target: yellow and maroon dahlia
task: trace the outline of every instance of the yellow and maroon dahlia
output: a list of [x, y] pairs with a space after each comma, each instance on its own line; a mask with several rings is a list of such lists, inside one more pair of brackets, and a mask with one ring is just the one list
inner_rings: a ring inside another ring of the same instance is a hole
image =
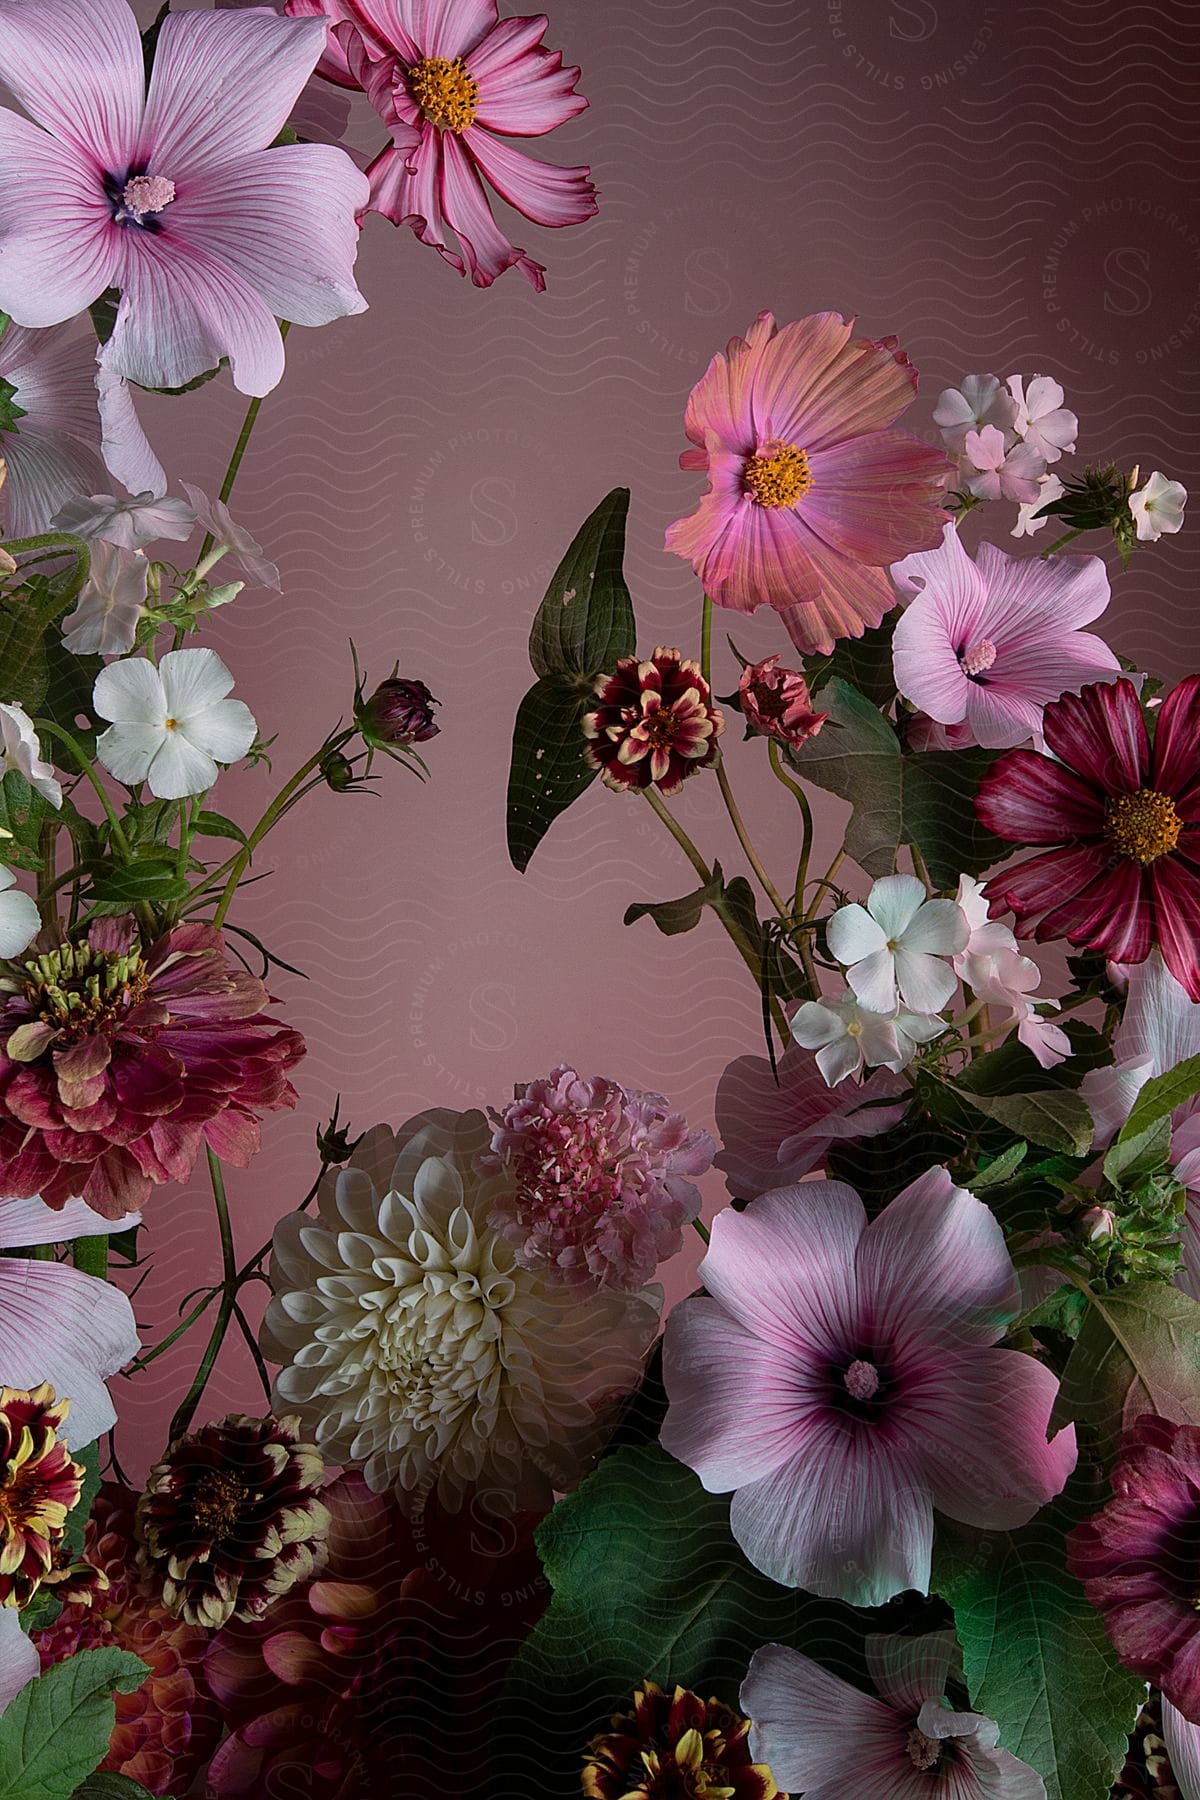
[[52, 1575], [65, 1532], [66, 1518], [80, 1498], [84, 1470], [71, 1458], [59, 1433], [69, 1410], [69, 1400], [57, 1401], [51, 1387], [45, 1383], [32, 1390], [0, 1387], [0, 1605], [20, 1609], [28, 1605], [42, 1582]]
[[582, 1792], [587, 1800], [675, 1800], [681, 1796], [694, 1796], [698, 1800], [789, 1800], [779, 1790], [766, 1764], [752, 1762], [749, 1746], [750, 1721], [716, 1699], [705, 1700], [678, 1685], [671, 1696], [648, 1680], [634, 1695], [633, 1710], [613, 1716], [610, 1730], [594, 1738], [583, 1761]]

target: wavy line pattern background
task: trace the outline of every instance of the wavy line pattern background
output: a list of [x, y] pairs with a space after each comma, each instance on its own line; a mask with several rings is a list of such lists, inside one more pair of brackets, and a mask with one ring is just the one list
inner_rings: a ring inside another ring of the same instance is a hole
[[[555, 160], [591, 162], [602, 198], [597, 219], [563, 235], [512, 222], [516, 240], [548, 264], [548, 292], [539, 298], [514, 274], [476, 292], [407, 234], [373, 218], [363, 236], [359, 278], [372, 310], [321, 332], [292, 332], [285, 383], [263, 408], [233, 507], [282, 565], [284, 596], [249, 591], [220, 618], [215, 640], [266, 735], [277, 732], [276, 781], [295, 768], [351, 703], [350, 638], [376, 678], [397, 658], [443, 700], [427, 789], [388, 766], [375, 799], [318, 794], [271, 836], [236, 917], [310, 978], [276, 973], [272, 988], [309, 1043], [296, 1114], [267, 1122], [263, 1155], [229, 1182], [240, 1251], [247, 1254], [303, 1195], [316, 1168], [313, 1135], [339, 1092], [352, 1127], [399, 1121], [424, 1106], [503, 1104], [513, 1085], [565, 1060], [663, 1091], [697, 1123], [710, 1125], [715, 1084], [730, 1057], [760, 1045], [758, 1002], [714, 920], [679, 940], [620, 923], [628, 902], [686, 892], [692, 873], [644, 806], [595, 788], [552, 833], [523, 879], [507, 863], [502, 812], [511, 720], [529, 678], [525, 648], [532, 610], [581, 517], [616, 483], [633, 486], [628, 565], [643, 645], [698, 642], [699, 595], [689, 568], [661, 550], [664, 526], [694, 506], [699, 483], [676, 468], [685, 395], [712, 353], [767, 306], [784, 319], [827, 307], [857, 314], [870, 335], [897, 332], [923, 375], [909, 423], [927, 436], [936, 393], [973, 369], [1057, 375], [1081, 419], [1080, 454], [1161, 468], [1198, 488], [1200, 353], [1200, 15], [1188, 1], [1026, 0], [968, 6], [957, 0], [553, 0], [548, 41], [580, 64], [591, 109], [549, 141]], [[1173, 679], [1200, 662], [1196, 525], [1114, 571], [1108, 633], [1119, 651]], [[154, 1201], [143, 1240], [153, 1262], [136, 1299], [148, 1341], [171, 1327], [181, 1294], [218, 1273], [209, 1199], [199, 1179]], [[170, 472], [216, 490], [243, 408], [225, 381], [145, 410]], [[199, 1329], [119, 1392], [121, 1458], [133, 1476], [160, 1450], [165, 1422], [202, 1349]], [[729, 768], [767, 857], [784, 877], [794, 862], [793, 826], [753, 746], [730, 741]], [[713, 782], [695, 781], [679, 805], [689, 831], [728, 868], [739, 866]], [[201, 1416], [258, 1404], [249, 1355], [229, 1341]], [[219, 805], [252, 822], [276, 784], [263, 768], [223, 779]], [[785, 648], [771, 618], [760, 615], [734, 632], [745, 652]], [[840, 811], [820, 806], [817, 860], [837, 843]], [[355, 112], [348, 141], [369, 152], [381, 141], [371, 116]], [[672, 1296], [693, 1285], [691, 1247], [666, 1272]], [[719, 637], [718, 692], [733, 687], [733, 665]], [[997, 507], [988, 535], [1007, 532], [1011, 509]]]

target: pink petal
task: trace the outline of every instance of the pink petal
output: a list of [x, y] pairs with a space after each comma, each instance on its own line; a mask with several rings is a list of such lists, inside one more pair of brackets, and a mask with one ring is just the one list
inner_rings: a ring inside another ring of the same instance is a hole
[[0, 1384], [28, 1389], [49, 1380], [57, 1395], [72, 1401], [65, 1434], [70, 1448], [92, 1443], [115, 1423], [116, 1415], [103, 1379], [117, 1371], [140, 1347], [130, 1302], [120, 1289], [63, 1264], [5, 1258], [0, 1259]]
[[866, 1637], [864, 1646], [869, 1674], [882, 1699], [902, 1713], [915, 1717], [928, 1699], [941, 1700], [945, 1693], [948, 1675], [959, 1660], [954, 1631], [939, 1631], [917, 1638], [894, 1635], [871, 1635]]
[[794, 1044], [786, 1050], [778, 1065], [778, 1082], [766, 1057], [743, 1056], [732, 1061], [721, 1077], [716, 1096], [716, 1119], [724, 1145], [714, 1164], [725, 1173], [730, 1193], [748, 1200], [770, 1189], [795, 1183], [820, 1163], [833, 1139], [873, 1136], [890, 1128], [904, 1114], [904, 1103], [876, 1107], [871, 1101], [900, 1094], [902, 1085], [885, 1072], [875, 1076], [861, 1088], [831, 1090], [824, 1080], [813, 1056]]
[[1060, 1383], [1050, 1370], [1029, 1355], [999, 1348], [965, 1355], [906, 1406], [903, 1424], [906, 1440], [922, 1445], [922, 1465], [929, 1481], [934, 1507], [951, 1519], [984, 1530], [1009, 1530], [1023, 1525], [1062, 1489], [1077, 1460], [1074, 1426], [1065, 1427], [1047, 1443], [1047, 1427]]
[[[327, 23], [326, 46], [315, 72], [324, 81], [353, 89], [357, 84], [349, 72], [345, 55], [331, 27], [340, 21], [352, 19], [351, 0], [288, 0], [283, 10], [291, 18], [322, 17]], [[217, 5], [232, 8], [256, 4], [256, 0], [217, 0]], [[302, 103], [313, 98], [317, 84], [313, 82], [302, 99]]]
[[992, 669], [987, 672], [985, 692], [1019, 695], [1039, 709], [1065, 693], [1121, 674], [1117, 657], [1100, 636], [1080, 630], [1058, 632], [1049, 628], [1040, 636], [1031, 631], [1015, 641], [998, 642], [998, 655]]
[[564, 167], [543, 163], [516, 150], [474, 126], [464, 134], [464, 142], [471, 158], [498, 193], [530, 220], [548, 227], [562, 227], [580, 223], [598, 212], [595, 190], [587, 167]]
[[1044, 722], [1045, 742], [1056, 756], [1109, 792], [1135, 791], [1142, 786], [1149, 763], [1149, 744], [1135, 688], [1126, 678], [1115, 683], [1090, 686], [1078, 695], [1066, 695], [1047, 712]]
[[423, 56], [453, 59], [470, 51], [495, 27], [497, 19], [497, 0], [355, 0], [371, 23], [390, 32], [393, 25], [406, 25]]
[[976, 811], [983, 824], [998, 836], [1023, 844], [1050, 844], [1076, 837], [1099, 837], [1104, 830], [1105, 813], [1103, 795], [1079, 775], [1050, 758], [1031, 751], [1016, 749], [998, 761], [983, 779], [976, 800]]
[[[1129, 859], [1121, 859], [1113, 866], [1097, 871], [1087, 886], [1064, 888], [1068, 897], [1046, 914], [1036, 929], [1039, 942], [1065, 936], [1074, 944], [1089, 944], [1114, 960], [1131, 963], [1141, 962], [1148, 955], [1151, 942], [1151, 909], [1147, 902], [1147, 874], [1141, 865]], [[1153, 871], [1148, 878], [1153, 886]]]
[[[740, 1213], [727, 1208], [714, 1220], [709, 1248], [699, 1267], [704, 1286], [751, 1332], [794, 1352], [798, 1344], [828, 1354], [840, 1354], [846, 1321], [857, 1314], [854, 1268], [855, 1249], [867, 1219], [860, 1197], [843, 1182], [815, 1181], [767, 1192]], [[795, 1262], [811, 1273], [801, 1295], [790, 1271]]]
[[1042, 707], [1012, 687], [996, 682], [981, 683], [968, 680], [966, 716], [974, 741], [986, 748], [1005, 749], [1026, 742], [1041, 729]]
[[864, 339], [851, 339], [852, 324], [831, 311], [786, 324], [763, 346], [753, 386], [753, 425], [759, 439], [774, 437], [796, 443], [811, 453], [888, 425], [913, 398], [910, 380], [889, 352]]
[[537, 136], [549, 132], [586, 109], [588, 102], [574, 90], [581, 74], [578, 67], [563, 66], [562, 54], [543, 47], [540, 40], [549, 23], [544, 15], [506, 19], [494, 27], [466, 60], [468, 71], [478, 84], [479, 96], [476, 118], [480, 126], [512, 136]]
[[144, 84], [142, 47], [134, 13], [125, 0], [6, 0], [0, 7], [0, 62], [4, 83], [36, 122], [83, 154], [94, 171], [123, 169], [131, 161], [142, 111]]
[[943, 1342], [953, 1346], [994, 1343], [1020, 1308], [1018, 1284], [1001, 1228], [989, 1208], [964, 1189], [956, 1187], [946, 1169], [939, 1166], [911, 1183], [869, 1224], [857, 1247], [858, 1278], [872, 1328], [881, 1340], [902, 1345], [910, 1341]]
[[[731, 337], [724, 353], [714, 355], [706, 371], [689, 395], [685, 418], [686, 435], [695, 444], [704, 446], [710, 433], [715, 440], [714, 446], [745, 456], [752, 453], [758, 442], [751, 401], [755, 374], [763, 345], [769, 342], [776, 329], [773, 315], [765, 312], [758, 315], [744, 338]], [[832, 320], [837, 315], [823, 315]]]
[[972, 686], [959, 663], [959, 653], [986, 634], [979, 628], [988, 593], [975, 565], [967, 554], [952, 523], [944, 528], [942, 544], [936, 549], [912, 554], [892, 566], [891, 577], [902, 590], [915, 596], [897, 624], [893, 642], [894, 673], [899, 691], [940, 723], [955, 724], [965, 719]]
[[7, 476], [2, 499], [8, 537], [22, 537], [46, 531], [52, 519], [67, 499], [95, 488], [97, 476], [103, 476], [100, 460], [69, 440], [27, 428], [27, 421], [22, 420], [20, 433], [5, 437], [4, 454]]
[[859, 638], [865, 629], [879, 624], [894, 605], [895, 596], [883, 570], [866, 566], [829, 550], [818, 536], [809, 533], [804, 546], [806, 564], [815, 574], [819, 585], [816, 597], [781, 603], [777, 606], [792, 643], [804, 653], [829, 654], [839, 638]]
[[1177, 796], [1184, 806], [1193, 801], [1200, 784], [1196, 747], [1200, 739], [1200, 677], [1192, 676], [1178, 684], [1163, 703], [1158, 715], [1155, 734], [1153, 787]]
[[19, 1613], [13, 1608], [0, 1608], [0, 1715], [20, 1691], [41, 1672], [40, 1655], [30, 1636], [21, 1629]]
[[[1157, 938], [1167, 967], [1192, 1001], [1200, 1000], [1200, 868], [1178, 855], [1160, 857], [1149, 867], [1149, 879], [1154, 898], [1154, 916]], [[1147, 952], [1143, 949], [1141, 957], [1131, 955], [1126, 960], [1141, 961]]]
[[828, 1783], [830, 1792], [845, 1797], [848, 1744], [854, 1744], [855, 1800], [860, 1800], [862, 1778], [870, 1773], [892, 1778], [893, 1784], [883, 1790], [889, 1797], [896, 1793], [894, 1781], [905, 1765], [904, 1730], [892, 1709], [854, 1687], [796, 1650], [772, 1643], [755, 1652], [738, 1698], [742, 1711], [752, 1719], [751, 1750], [756, 1761], [766, 1762], [779, 1786], [808, 1797]]
[[1183, 1800], [1200, 1800], [1200, 1726], [1189, 1721], [1165, 1698], [1161, 1702], [1163, 1734], [1173, 1775]]
[[666, 1451], [695, 1471], [707, 1491], [721, 1494], [770, 1473], [803, 1448], [805, 1411], [820, 1401], [802, 1367], [790, 1368], [786, 1354], [735, 1320], [714, 1298], [690, 1298], [673, 1307], [666, 1324], [663, 1368], [670, 1404], [660, 1437]]
[[508, 268], [516, 264], [537, 291], [544, 291], [544, 269], [521, 250], [511, 244], [495, 221], [473, 161], [459, 137], [452, 132], [442, 132], [438, 195], [442, 214], [458, 238], [471, 279], [476, 286], [487, 287]]
[[1120, 1064], [1148, 1061], [1150, 1073], [1159, 1075], [1200, 1052], [1200, 1005], [1190, 1000], [1179, 982], [1170, 973], [1159, 954], [1155, 954], [1130, 972], [1125, 1008], [1114, 1042]]
[[980, 544], [977, 555], [978, 567], [989, 596], [986, 635], [998, 640], [1031, 632], [1061, 633], [1094, 622], [1106, 609], [1112, 594], [1104, 560], [1094, 555], [1057, 555], [1049, 560], [1039, 556], [1011, 556], [986, 540]]
[[377, 211], [397, 225], [406, 225], [412, 228], [420, 241], [436, 249], [460, 274], [466, 273], [462, 256], [447, 246], [442, 229], [443, 223], [439, 198], [440, 182], [441, 134], [434, 127], [426, 125], [413, 149], [402, 153], [392, 146], [383, 150], [367, 170], [371, 188], [370, 210]]
[[[0, 108], [0, 307], [22, 326], [41, 327], [56, 325], [82, 311], [113, 283], [119, 259], [118, 235], [97, 171], [83, 153], [51, 137], [14, 112]], [[30, 193], [40, 196], [37, 206], [30, 206]]]
[[167, 486], [166, 473], [151, 447], [138, 418], [132, 394], [125, 380], [103, 363], [102, 352], [98, 352], [94, 380], [102, 429], [102, 454], [106, 467], [131, 494], [163, 494]]
[[875, 431], [809, 455], [813, 484], [810, 493], [798, 504], [806, 524], [836, 552], [876, 566], [893, 563], [908, 551], [936, 547], [944, 531], [945, 513], [933, 505], [949, 466], [943, 452], [902, 431]]
[[[1060, 902], [1064, 893], [1071, 896], [1105, 873], [1111, 864], [1104, 844], [1086, 844], [1072, 848], [1056, 849], [1010, 866], [990, 878], [986, 886], [993, 915], [1002, 907], [1008, 907], [1019, 915], [1031, 917]], [[1028, 930], [1017, 934], [1029, 936]]]
[[122, 1231], [139, 1222], [141, 1215], [135, 1212], [115, 1220], [103, 1218], [79, 1198], [68, 1200], [61, 1209], [51, 1209], [38, 1196], [26, 1199], [0, 1198], [0, 1249], [14, 1249], [22, 1246], [69, 1242], [80, 1236], [101, 1235]]

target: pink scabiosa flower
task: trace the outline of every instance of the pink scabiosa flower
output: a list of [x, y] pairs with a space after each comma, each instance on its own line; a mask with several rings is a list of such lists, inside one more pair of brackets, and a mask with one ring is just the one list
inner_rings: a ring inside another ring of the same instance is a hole
[[155, 1185], [187, 1179], [203, 1144], [241, 1168], [248, 1165], [259, 1146], [259, 1116], [296, 1103], [287, 1073], [305, 1053], [300, 1034], [266, 1015], [270, 999], [261, 981], [229, 963], [219, 930], [201, 923], [175, 926], [143, 953], [129, 917], [94, 922], [85, 942], [63, 944], [12, 968], [12, 985], [0, 1009], [0, 1190], [18, 1196], [40, 1195], [49, 1206], [60, 1210], [71, 1196], [79, 1196], [104, 1217], [115, 1218], [142, 1205]]
[[795, 749], [819, 732], [829, 716], [826, 712], [815, 712], [806, 680], [799, 671], [779, 668], [780, 657], [776, 654], [743, 669], [738, 691], [742, 711], [748, 725], [756, 732]]
[[[411, 228], [454, 268], [484, 288], [515, 264], [538, 291], [544, 290], [544, 267], [508, 240], [492, 214], [484, 182], [528, 219], [550, 228], [578, 224], [597, 212], [595, 193], [587, 167], [561, 167], [536, 160], [510, 147], [504, 139], [540, 137], [583, 111], [588, 103], [575, 91], [580, 72], [542, 45], [546, 16], [499, 19], [496, 0], [469, 0], [457, 6], [431, 6], [420, 0], [291, 0], [286, 9], [293, 16], [323, 12], [330, 22], [334, 58], [343, 62], [350, 82], [362, 88], [392, 135], [392, 143], [370, 164], [370, 209]], [[458, 251], [446, 243], [446, 228], [456, 235]]]
[[814, 315], [777, 330], [771, 313], [761, 313], [744, 339], [736, 337], [715, 357], [689, 397], [684, 429], [695, 448], [680, 456], [681, 468], [707, 473], [710, 485], [695, 514], [670, 526], [665, 547], [690, 560], [713, 601], [746, 614], [767, 603], [779, 612], [795, 645], [804, 652], [829, 652], [838, 637], [856, 637], [882, 619], [895, 603], [884, 570], [901, 556], [936, 545], [944, 522], [943, 491], [953, 470], [946, 456], [909, 434], [888, 429], [916, 392], [916, 373], [893, 342], [851, 337], [853, 326], [834, 313]]
[[779, 1189], [717, 1217], [699, 1275], [708, 1293], [675, 1306], [666, 1323], [664, 1375], [670, 1406], [660, 1435], [665, 1448], [697, 1473], [708, 1492], [733, 1492], [730, 1520], [734, 1536], [753, 1565], [776, 1581], [861, 1605], [879, 1605], [906, 1588], [928, 1590], [934, 1511], [986, 1531], [1020, 1526], [1061, 1489], [1077, 1457], [1072, 1427], [1047, 1442], [1047, 1426], [1059, 1384], [1050, 1370], [1025, 1353], [994, 1347], [1020, 1306], [1016, 1276], [999, 1226], [989, 1209], [935, 1167], [905, 1189], [869, 1223], [860, 1196], [840, 1182], [811, 1181]]
[[1052, 847], [991, 877], [986, 886], [993, 915], [1009, 908], [1017, 915], [1017, 936], [1084, 944], [1121, 963], [1140, 964], [1157, 942], [1168, 967], [1193, 1000], [1200, 1000], [1200, 840], [1200, 675], [1180, 682], [1158, 710], [1152, 748], [1135, 687], [1128, 679], [1088, 686], [1045, 707], [1042, 731], [1051, 756], [1022, 749], [1008, 750], [983, 777], [975, 808], [985, 827], [1011, 842]]
[[30, 117], [0, 110], [0, 306], [20, 324], [39, 328], [68, 319], [115, 286], [122, 297], [102, 361], [110, 372], [149, 387], [179, 387], [229, 358], [234, 384], [245, 393], [263, 396], [281, 379], [284, 357], [278, 318], [315, 326], [366, 308], [351, 273], [358, 241], [355, 215], [367, 201], [368, 183], [342, 150], [319, 144], [272, 145], [322, 51], [325, 33], [320, 21], [280, 19], [266, 11], [170, 13], [161, 26], [148, 93], [137, 21], [126, 0], [4, 0], [0, 7], [0, 63], [6, 84]]
[[512, 1104], [490, 1116], [496, 1128], [479, 1167], [488, 1174], [509, 1173], [513, 1182], [495, 1201], [489, 1220], [517, 1249], [519, 1263], [584, 1292], [596, 1288], [639, 1289], [652, 1279], [657, 1265], [681, 1248], [681, 1227], [699, 1213], [700, 1193], [689, 1178], [707, 1172], [716, 1148], [706, 1132], [689, 1130], [685, 1119], [660, 1095], [631, 1090], [603, 1077], [583, 1078], [571, 1066], [561, 1064], [547, 1077], [517, 1086]]
[[946, 1684], [959, 1658], [953, 1632], [942, 1632], [919, 1638], [868, 1635], [864, 1642], [868, 1671], [880, 1697], [872, 1698], [793, 1649], [773, 1643], [756, 1652], [740, 1694], [740, 1704], [752, 1719], [752, 1754], [769, 1764], [776, 1779], [805, 1800], [846, 1800], [848, 1770], [852, 1768], [856, 1800], [969, 1800], [1046, 1800], [1042, 1776], [1006, 1750], [997, 1748], [999, 1726], [979, 1714], [955, 1712], [945, 1698]]
[[1090, 1602], [1103, 1614], [1106, 1630], [1122, 1662], [1161, 1689], [1166, 1698], [1189, 1720], [1200, 1723], [1200, 1615], [1196, 1607], [1196, 1522], [1200, 1512], [1200, 1429], [1144, 1413], [1127, 1431], [1111, 1478], [1112, 1498], [1096, 1515], [1073, 1530], [1067, 1537], [1068, 1562]]
[[632, 657], [619, 659], [614, 674], [600, 677], [595, 686], [600, 705], [584, 715], [585, 754], [590, 765], [600, 771], [605, 785], [618, 792], [655, 786], [665, 796], [678, 792], [686, 778], [716, 763], [725, 722], [723, 712], [711, 703], [711, 690], [696, 662], [684, 659], [676, 648], [657, 647], [648, 662]]
[[1101, 637], [1079, 628], [1096, 620], [1108, 606], [1110, 589], [1104, 562], [1097, 556], [1012, 557], [985, 541], [972, 561], [952, 524], [946, 527], [940, 548], [910, 556], [892, 568], [892, 578], [909, 601], [893, 638], [894, 674], [901, 694], [946, 727], [967, 723], [972, 741], [989, 748], [1009, 748], [1040, 732], [1043, 708], [1066, 692], [1120, 673], [1119, 661]]

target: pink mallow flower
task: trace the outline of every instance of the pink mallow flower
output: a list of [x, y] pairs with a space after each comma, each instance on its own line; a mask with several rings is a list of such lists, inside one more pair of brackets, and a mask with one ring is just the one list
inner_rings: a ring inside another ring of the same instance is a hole
[[688, 1177], [704, 1174], [712, 1164], [715, 1146], [706, 1132], [692, 1131], [662, 1096], [628, 1089], [603, 1077], [584, 1078], [568, 1065], [560, 1065], [547, 1077], [516, 1087], [514, 1101], [503, 1111], [490, 1113], [496, 1129], [479, 1165], [484, 1174], [510, 1173], [513, 1185], [494, 1203], [488, 1222], [517, 1248], [519, 1264], [581, 1291], [608, 1288], [638, 1290], [651, 1279], [659, 1262], [680, 1250], [682, 1226], [698, 1215], [701, 1194]]
[[747, 725], [756, 732], [795, 749], [818, 733], [829, 716], [827, 712], [815, 712], [806, 679], [799, 671], [779, 667], [781, 657], [777, 654], [744, 668], [739, 683], [738, 696]]
[[103, 358], [107, 370], [148, 387], [180, 387], [228, 358], [237, 388], [261, 396], [278, 383], [285, 363], [278, 318], [315, 326], [366, 308], [352, 276], [358, 234], [355, 215], [366, 203], [369, 185], [344, 152], [327, 144], [272, 145], [323, 49], [325, 33], [320, 20], [285, 20], [263, 11], [170, 13], [162, 23], [147, 94], [138, 22], [126, 0], [0, 0], [0, 65], [5, 83], [30, 117], [0, 109], [0, 305], [20, 324], [41, 328], [70, 318], [115, 286], [122, 296]]
[[1046, 1438], [1059, 1381], [1032, 1356], [995, 1346], [1021, 1305], [1016, 1276], [1000, 1227], [990, 1210], [936, 1167], [908, 1186], [869, 1223], [860, 1196], [841, 1182], [811, 1181], [779, 1189], [717, 1217], [699, 1275], [708, 1294], [678, 1304], [666, 1324], [664, 1376], [670, 1404], [660, 1437], [665, 1449], [694, 1470], [709, 1493], [732, 1492], [730, 1528], [751, 1563], [775, 1581], [859, 1605], [878, 1606], [905, 1589], [928, 1590], [934, 1510], [979, 1530], [1019, 1527], [1062, 1488], [1077, 1458], [1073, 1427]]
[[943, 453], [890, 426], [916, 393], [916, 372], [894, 342], [852, 337], [853, 325], [834, 313], [817, 314], [777, 329], [772, 314], [764, 312], [712, 362], [689, 396], [684, 429], [694, 447], [679, 458], [682, 469], [706, 473], [710, 485], [694, 514], [669, 526], [665, 547], [690, 561], [713, 602], [747, 614], [766, 603], [778, 610], [795, 645], [803, 652], [830, 652], [837, 638], [855, 637], [880, 621], [895, 603], [884, 567], [910, 551], [933, 548], [946, 518], [942, 493], [954, 469]]
[[864, 1646], [868, 1671], [879, 1698], [863, 1693], [803, 1654], [777, 1643], [756, 1651], [740, 1693], [741, 1709], [751, 1717], [751, 1755], [769, 1765], [775, 1780], [806, 1800], [847, 1800], [847, 1772], [852, 1767], [854, 1800], [1043, 1800], [1047, 1794], [1040, 1774], [998, 1746], [999, 1726], [981, 1715], [954, 1711], [945, 1696], [946, 1684], [961, 1662], [953, 1632], [914, 1637], [867, 1635]]
[[1098, 635], [1079, 629], [1104, 613], [1111, 595], [1103, 559], [1095, 556], [1013, 557], [985, 541], [972, 561], [952, 524], [937, 549], [912, 555], [893, 567], [892, 577], [909, 602], [893, 638], [894, 675], [901, 694], [942, 725], [970, 724], [974, 741], [988, 748], [1005, 748], [1022, 743], [1040, 731], [1044, 706], [1067, 693], [1120, 674], [1118, 658]]
[[[517, 266], [538, 292], [544, 289], [544, 267], [510, 242], [493, 215], [484, 182], [526, 218], [546, 227], [580, 224], [598, 210], [589, 168], [546, 164], [510, 147], [505, 139], [541, 137], [584, 110], [588, 102], [575, 91], [580, 71], [542, 45], [546, 16], [499, 19], [496, 0], [462, 0], [458, 5], [427, 4], [427, 0], [287, 0], [291, 16], [322, 14], [330, 21], [330, 47], [321, 72], [361, 87], [393, 138], [368, 169], [371, 185], [369, 209], [409, 227], [459, 272], [485, 288], [511, 266]], [[458, 250], [446, 244], [446, 228], [457, 237]]]

